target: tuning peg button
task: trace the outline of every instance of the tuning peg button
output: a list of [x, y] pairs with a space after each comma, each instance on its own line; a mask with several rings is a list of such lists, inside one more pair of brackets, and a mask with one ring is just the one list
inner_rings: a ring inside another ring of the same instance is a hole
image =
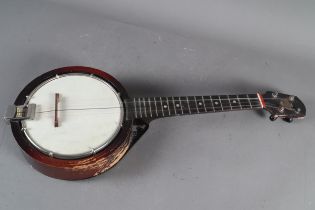
[[289, 123], [293, 122], [293, 118], [283, 118], [284, 121]]
[[278, 117], [278, 115], [270, 115], [270, 117], [269, 117], [271, 121], [275, 121]]

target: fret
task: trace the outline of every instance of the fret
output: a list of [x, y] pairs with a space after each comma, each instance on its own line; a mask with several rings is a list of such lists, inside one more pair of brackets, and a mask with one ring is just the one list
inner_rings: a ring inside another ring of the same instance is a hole
[[227, 100], [230, 108], [232, 111], [232, 106], [230, 100], [229, 95], [227, 95]]
[[241, 104], [241, 102], [238, 95], [236, 95], [236, 97], [239, 103], [240, 109], [244, 109], [243, 108]]
[[187, 103], [187, 107], [189, 112], [190, 115], [191, 113], [191, 107], [190, 109], [189, 101], [188, 97], [185, 97]]
[[215, 111], [214, 103], [211, 96], [209, 96], [212, 106], [213, 110], [214, 113]]
[[220, 99], [219, 100], [219, 96], [210, 96], [212, 100], [214, 109], [215, 112], [219, 111], [223, 111], [223, 110]]
[[156, 112], [155, 114], [156, 107], [155, 109], [154, 99], [150, 97], [151, 98], [147, 98], [148, 104], [149, 104], [150, 116], [152, 117], [156, 117]]
[[122, 102], [125, 109], [125, 119], [128, 120], [142, 118], [155, 118], [173, 116], [191, 114], [195, 114], [228, 111], [237, 110], [258, 109], [262, 108], [261, 103], [257, 95], [258, 94], [242, 94], [238, 95], [225, 95], [203, 96], [193, 96], [171, 97], [160, 97], [138, 98], [128, 99]]
[[248, 109], [252, 107], [250, 105], [249, 102], [247, 95], [243, 94], [242, 95], [238, 95], [239, 101], [240, 99], [240, 104], [242, 109]]
[[173, 96], [176, 109], [176, 111], [178, 114], [182, 113], [180, 114], [184, 114], [183, 107], [181, 102], [180, 97], [174, 97]]
[[190, 114], [190, 111], [187, 99], [187, 97], [180, 97], [179, 100], [180, 101], [183, 112], [183, 114]]
[[189, 104], [189, 100], [187, 96], [186, 98], [185, 96], [186, 100], [189, 113], [190, 115], [191, 113], [191, 109]]
[[157, 110], [156, 108], [156, 110], [159, 116], [159, 117], [164, 116], [163, 113], [162, 105], [161, 102], [160, 97], [155, 97], [156, 105]]
[[184, 114], [183, 109], [182, 103], [180, 97], [179, 99], [180, 105], [182, 113], [183, 114]]
[[166, 97], [161, 97], [162, 108], [164, 109], [162, 109], [165, 116], [170, 116], [169, 107], [167, 102]]
[[207, 111], [206, 110], [204, 100], [202, 96], [197, 96], [195, 97], [197, 106], [198, 107], [199, 113], [203, 113]]
[[202, 97], [203, 105], [204, 109], [205, 107], [205, 112], [209, 112], [208, 111], [206, 108], [206, 104], [204, 96], [200, 96]]
[[171, 114], [169, 102], [168, 97], [166, 97], [166, 101], [168, 110], [169, 112], [169, 116], [171, 116]]
[[173, 97], [169, 97], [167, 98], [170, 112], [170, 115], [176, 115], [176, 111], [173, 99]]
[[204, 101], [206, 110], [208, 112], [215, 112], [215, 110], [210, 96], [203, 96]]
[[141, 101], [139, 97], [138, 101], [139, 105], [139, 113], [141, 118], [142, 118], [142, 114], [141, 105]]
[[146, 108], [146, 116], [148, 117], [152, 117], [152, 114], [150, 113], [152, 113], [150, 109], [151, 108], [150, 105], [150, 101], [149, 100], [151, 99], [147, 98], [142, 98], [144, 99], [144, 103]]
[[161, 110], [160, 108], [161, 112], [162, 110], [162, 115], [165, 116], [162, 102], [162, 98], [160, 97]]
[[174, 110], [175, 115], [177, 115], [176, 107], [174, 99], [174, 97], [172, 97], [172, 99]]
[[250, 106], [251, 109], [252, 107], [252, 105], [248, 94], [246, 95]]
[[198, 112], [197, 106], [195, 100], [196, 99], [192, 96], [188, 96], [187, 99], [188, 105], [190, 110], [190, 114], [197, 114]]
[[143, 103], [144, 107], [145, 117], [147, 117], [147, 113], [146, 108], [145, 99], [143, 97]]
[[199, 108], [197, 103], [196, 96], [194, 96], [195, 103], [197, 110], [198, 113], [200, 113]]
[[150, 116], [153, 117], [151, 103], [150, 98], [148, 98], [149, 109], [150, 111]]
[[134, 98], [133, 102], [134, 100], [135, 113], [135, 118], [139, 118], [137, 116], [137, 111], [136, 102], [136, 98]]
[[224, 110], [222, 104], [222, 102], [220, 96], [218, 96], [221, 107], [222, 111]]
[[219, 97], [221, 102], [222, 108], [222, 110], [232, 110], [232, 109], [229, 103], [227, 95], [220, 95]]
[[205, 112], [207, 112], [206, 106], [204, 98], [204, 96], [202, 96], [202, 99]]
[[229, 95], [229, 99], [231, 106], [232, 110], [237, 110], [241, 109], [241, 107], [238, 99], [236, 95]]
[[158, 108], [157, 103], [155, 97], [153, 97], [154, 101], [155, 107], [156, 116], [158, 117]]

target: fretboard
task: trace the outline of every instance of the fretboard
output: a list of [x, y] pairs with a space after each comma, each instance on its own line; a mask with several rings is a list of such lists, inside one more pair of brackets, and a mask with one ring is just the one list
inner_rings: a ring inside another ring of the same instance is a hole
[[141, 118], [157, 118], [181, 115], [197, 114], [230, 111], [244, 110], [261, 109], [262, 105], [260, 100], [257, 94], [242, 94], [240, 95], [223, 95], [201, 96], [192, 96], [170, 97], [145, 97], [128, 99], [124, 101], [126, 113], [126, 120]]

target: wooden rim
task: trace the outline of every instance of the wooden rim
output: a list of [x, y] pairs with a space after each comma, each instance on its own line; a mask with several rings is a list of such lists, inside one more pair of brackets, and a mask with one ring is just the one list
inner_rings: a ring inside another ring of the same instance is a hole
[[[93, 155], [84, 158], [67, 160], [68, 159], [58, 159], [47, 155], [38, 150], [30, 143], [22, 130], [21, 122], [11, 122], [11, 128], [16, 141], [25, 153], [27, 158], [36, 169], [45, 174], [56, 178], [67, 179], [79, 179], [86, 178], [97, 175], [110, 168], [121, 159], [128, 149], [131, 143], [131, 131], [132, 121], [124, 121], [121, 129], [111, 143], [97, 153]], [[32, 81], [24, 88], [15, 100], [15, 105], [21, 105], [26, 101], [26, 97], [40, 84], [45, 81], [58, 75], [73, 73], [80, 73], [91, 74], [104, 80], [113, 86], [114, 89], [119, 93], [122, 100], [128, 98], [127, 93], [121, 84], [112, 76], [100, 70], [88, 67], [78, 66], [71, 66], [56, 69], [43, 74]]]

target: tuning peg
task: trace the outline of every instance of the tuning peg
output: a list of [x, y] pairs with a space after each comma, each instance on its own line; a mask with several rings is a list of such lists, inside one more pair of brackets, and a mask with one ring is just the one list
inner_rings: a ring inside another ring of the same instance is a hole
[[293, 118], [283, 118], [284, 121], [289, 123], [293, 122]]
[[278, 117], [278, 115], [270, 115], [270, 117], [269, 117], [271, 121], [275, 121]]

